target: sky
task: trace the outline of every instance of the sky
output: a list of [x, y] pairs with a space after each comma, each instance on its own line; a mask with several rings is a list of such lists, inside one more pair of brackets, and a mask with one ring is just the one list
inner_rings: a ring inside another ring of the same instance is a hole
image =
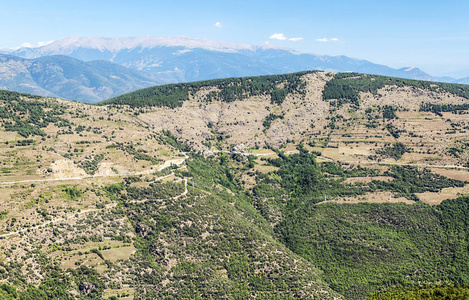
[[469, 77], [469, 0], [426, 1], [416, 0], [325, 0], [321, 1], [291, 0], [286, 1], [270, 0], [216, 0], [179, 1], [115, 0], [42, 0], [0, 0], [0, 48], [12, 48], [24, 45], [37, 46], [53, 40], [57, 40], [71, 36], [125, 37], [136, 36], [184, 36], [236, 43], [259, 45], [269, 44], [290, 48], [304, 52], [329, 55], [342, 55], [363, 59], [396, 68], [415, 66], [434, 76]]

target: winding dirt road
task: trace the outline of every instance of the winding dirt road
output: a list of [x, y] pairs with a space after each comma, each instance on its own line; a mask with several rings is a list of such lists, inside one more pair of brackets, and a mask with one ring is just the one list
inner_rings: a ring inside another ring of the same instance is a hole
[[[5, 185], [11, 185], [21, 183], [45, 182], [54, 181], [80, 180], [99, 177], [109, 177], [128, 176], [132, 176], [146, 174], [150, 174], [151, 172], [137, 172], [125, 174], [119, 174], [99, 175], [79, 177], [65, 178], [44, 179], [32, 180], [28, 180], [5, 182], [1, 182], [0, 184]], [[52, 220], [47, 221], [37, 226], [26, 228], [0, 235], [0, 238], [4, 238], [22, 233], [23, 232], [27, 232], [28, 230], [41, 228], [51, 224], [68, 220], [79, 217], [79, 216], [90, 212], [99, 211], [103, 209], [88, 209], [77, 212], [65, 217], [63, 217]], [[175, 160], [167, 161], [157, 170], [161, 171], [169, 167], [182, 165], [189, 156], [185, 156], [184, 158], [176, 161]], [[182, 179], [175, 182], [185, 181], [185, 191], [181, 195], [175, 196], [175, 200], [185, 195], [188, 193], [187, 184], [187, 179]], [[155, 181], [159, 181], [174, 175], [174, 172], [171, 172], [170, 174], [156, 178]], [[116, 203], [112, 203], [105, 206], [105, 209], [111, 208], [116, 206]]]

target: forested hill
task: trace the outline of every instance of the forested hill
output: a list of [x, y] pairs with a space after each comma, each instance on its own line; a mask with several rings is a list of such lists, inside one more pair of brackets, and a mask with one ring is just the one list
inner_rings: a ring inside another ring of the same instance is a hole
[[[171, 84], [152, 87], [132, 92], [97, 103], [100, 105], [115, 104], [136, 107], [167, 106], [172, 108], [181, 106], [183, 101], [187, 101], [198, 91], [209, 88], [217, 88], [206, 95], [203, 100], [208, 101], [218, 101], [231, 102], [237, 100], [242, 100], [254, 96], [265, 95], [270, 96], [273, 103], [281, 104], [288, 93], [301, 93], [305, 86], [305, 82], [300, 79], [303, 75], [316, 73], [319, 71], [306, 71], [282, 75], [270, 75], [264, 76], [220, 79], [177, 84]], [[325, 86], [323, 92], [324, 99], [335, 99], [356, 102], [360, 92], [369, 92], [376, 94], [378, 90], [386, 86], [411, 87], [442, 93], [446, 92], [469, 99], [469, 85], [424, 81], [382, 76], [353, 73], [337, 73]]]
[[225, 79], [149, 88], [95, 105], [0, 91], [0, 295], [0, 299], [399, 299], [465, 298], [469, 291], [469, 138], [469, 100], [466, 86], [348, 73], [303, 72], [284, 75]]
[[172, 84], [157, 86], [143, 89], [103, 101], [99, 102], [98, 105], [106, 105], [111, 104], [124, 105], [128, 105], [132, 107], [150, 107], [154, 106], [161, 107], [165, 106], [173, 108], [182, 106], [182, 102], [190, 100], [197, 92], [212, 88], [217, 89], [206, 94], [203, 100], [210, 102], [215, 101], [232, 102], [238, 100], [242, 100], [250, 97], [263, 95], [269, 95], [274, 103], [281, 104], [287, 94], [299, 91], [305, 86], [305, 82], [300, 79], [303, 75], [314, 73], [314, 71], [279, 75], [272, 75], [252, 77], [218, 79], [188, 83]]

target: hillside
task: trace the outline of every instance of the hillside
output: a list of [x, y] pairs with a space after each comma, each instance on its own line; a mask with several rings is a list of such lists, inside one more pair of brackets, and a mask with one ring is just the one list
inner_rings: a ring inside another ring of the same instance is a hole
[[223, 79], [147, 88], [93, 105], [2, 91], [0, 95], [0, 204], [0, 281], [0, 298], [119, 299], [365, 299], [373, 294], [373, 299], [415, 291], [436, 291], [466, 293], [469, 282], [469, 244], [467, 211], [469, 203], [469, 151], [466, 131], [469, 127], [466, 115], [469, 109], [469, 88], [465, 86], [350, 73], [303, 72], [283, 75]]
[[[447, 165], [465, 166], [467, 155], [464, 144], [468, 124], [465, 117], [469, 100], [469, 88], [465, 85], [446, 84], [350, 73], [337, 75], [321, 72], [305, 72], [283, 75], [239, 78], [152, 87], [104, 101], [98, 105], [107, 105], [125, 114], [126, 109], [138, 109], [137, 118], [157, 131], [168, 130], [187, 141], [196, 149], [229, 150], [235, 145], [244, 144], [245, 149], [269, 145], [277, 148], [283, 146], [288, 148], [301, 141], [331, 159], [347, 162], [361, 162], [368, 163], [391, 162], [442, 166]], [[389, 151], [397, 144], [403, 144], [407, 148], [396, 160]]]

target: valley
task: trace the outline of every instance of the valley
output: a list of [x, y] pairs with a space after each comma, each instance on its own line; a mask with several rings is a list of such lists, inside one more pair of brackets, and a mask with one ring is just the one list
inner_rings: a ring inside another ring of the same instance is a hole
[[469, 202], [469, 87], [465, 85], [431, 82], [362, 74], [308, 71], [281, 75], [221, 79], [150, 87], [103, 101], [93, 105], [54, 98], [0, 91], [0, 299], [373, 299], [411, 289], [454, 286], [467, 293], [469, 262], [468, 208]]

